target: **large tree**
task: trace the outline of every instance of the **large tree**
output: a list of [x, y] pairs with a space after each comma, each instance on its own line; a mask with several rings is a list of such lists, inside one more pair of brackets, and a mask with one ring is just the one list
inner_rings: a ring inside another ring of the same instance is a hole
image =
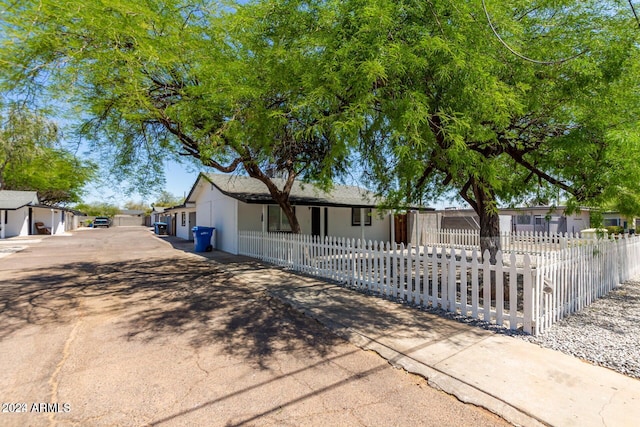
[[7, 169], [11, 167], [26, 165], [43, 153], [45, 149], [54, 147], [58, 138], [58, 130], [54, 123], [50, 121], [19, 104], [14, 102], [3, 105], [0, 104], [0, 189], [6, 189], [6, 181]]
[[637, 112], [640, 106], [638, 33], [631, 10], [623, 2], [586, 0], [492, 2], [440, 0], [382, 1], [344, 2], [352, 11], [344, 14], [340, 27], [353, 29], [341, 49], [348, 49], [353, 60], [371, 64], [368, 69], [379, 70], [370, 85], [374, 98], [361, 136], [362, 154], [368, 166], [364, 173], [390, 201], [418, 203], [454, 192], [474, 209], [480, 219], [481, 248], [489, 250], [493, 261], [500, 246], [498, 204], [518, 201], [530, 194], [561, 191], [570, 204], [598, 205], [610, 201], [626, 212], [640, 213], [640, 131]]
[[323, 3], [266, 1], [245, 5], [223, 6], [213, 1], [187, 0], [150, 1], [124, 0], [103, 1], [99, 0], [27, 0], [22, 2], [2, 1], [4, 32], [1, 63], [7, 67], [6, 80], [14, 88], [29, 87], [35, 93], [57, 94], [83, 111], [82, 134], [107, 151], [116, 171], [124, 175], [152, 178], [161, 171], [162, 159], [177, 155], [191, 156], [206, 166], [228, 173], [243, 169], [250, 176], [263, 182], [288, 218], [293, 232], [301, 230], [288, 196], [297, 177], [324, 186], [330, 185], [334, 172], [344, 167], [347, 151], [336, 141], [345, 127], [332, 126], [347, 113], [348, 100], [331, 85], [330, 68], [324, 64], [325, 27], [333, 24], [325, 19]]
[[20, 104], [13, 102], [0, 109], [0, 189], [11, 190], [36, 190], [42, 203], [60, 203], [79, 202], [83, 187], [94, 177], [97, 169], [93, 163], [79, 160], [76, 156], [60, 145], [58, 127], [40, 113], [32, 111]]

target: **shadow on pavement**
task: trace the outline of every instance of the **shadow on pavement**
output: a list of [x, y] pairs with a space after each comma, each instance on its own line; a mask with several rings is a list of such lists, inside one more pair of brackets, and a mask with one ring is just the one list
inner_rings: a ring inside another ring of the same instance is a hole
[[172, 259], [134, 260], [114, 263], [77, 263], [64, 265], [55, 270], [47, 269], [24, 272], [18, 277], [5, 281], [0, 288], [0, 321], [3, 325], [0, 335], [2, 339], [29, 325], [54, 326], [69, 323], [78, 317], [107, 314], [119, 316], [117, 327], [121, 328], [124, 339], [148, 341], [169, 338], [174, 334], [186, 336], [194, 347], [203, 347], [213, 342], [223, 345], [224, 350], [231, 354], [244, 357], [264, 368], [266, 362], [275, 351], [294, 351], [301, 348], [310, 349], [319, 355], [325, 355], [339, 338], [323, 329], [318, 323], [302, 315], [269, 295], [259, 287], [239, 280], [235, 277], [238, 272], [263, 268], [258, 265], [239, 262], [223, 264], [204, 261], [196, 257], [178, 256]]

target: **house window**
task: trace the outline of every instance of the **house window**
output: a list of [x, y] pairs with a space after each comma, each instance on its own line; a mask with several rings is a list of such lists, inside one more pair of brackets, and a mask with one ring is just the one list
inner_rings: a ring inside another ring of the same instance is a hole
[[535, 219], [535, 225], [543, 225], [545, 221], [545, 218], [542, 216], [536, 216]]
[[186, 212], [182, 212], [181, 217], [181, 224], [183, 227], [186, 226]]
[[607, 227], [608, 226], [619, 226], [619, 219], [617, 218], [610, 218], [606, 219], [603, 219], [603, 226]]
[[352, 212], [351, 217], [352, 226], [361, 226], [361, 209], [364, 209], [364, 216], [365, 226], [372, 226], [372, 208], [352, 208]]
[[527, 225], [531, 224], [531, 215], [521, 214], [519, 215], [517, 215], [517, 224], [522, 225]]
[[271, 205], [268, 208], [268, 232], [291, 232], [291, 227], [287, 217], [279, 206]]

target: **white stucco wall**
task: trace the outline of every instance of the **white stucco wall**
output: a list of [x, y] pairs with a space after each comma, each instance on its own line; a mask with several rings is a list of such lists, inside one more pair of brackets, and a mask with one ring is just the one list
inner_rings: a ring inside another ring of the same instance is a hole
[[[51, 235], [60, 234], [64, 234], [65, 230], [65, 224], [62, 219], [62, 210], [58, 209], [47, 208], [33, 207], [33, 223], [40, 222], [44, 223], [45, 227], [51, 228]], [[33, 231], [35, 235], [36, 233], [35, 228]]]
[[[52, 218], [50, 210], [46, 210], [41, 208], [33, 208], [33, 224], [40, 222], [44, 224], [44, 226], [52, 230], [52, 234], [54, 232], [52, 226]], [[38, 234], [34, 224], [33, 234]]]
[[7, 211], [7, 223], [5, 226], [5, 237], [23, 236], [27, 236], [29, 234], [28, 207], [24, 207], [16, 210]]
[[[176, 236], [183, 239], [188, 240], [193, 239], [192, 235], [190, 231], [193, 227], [197, 225], [197, 213], [196, 216], [196, 223], [191, 224], [190, 219], [190, 213], [196, 212], [196, 207], [189, 207], [187, 208], [181, 208], [171, 212], [172, 216], [174, 216], [176, 223]], [[182, 225], [182, 216], [184, 212], [185, 218], [185, 225]]]
[[[351, 208], [327, 207], [320, 207], [320, 225], [322, 234], [330, 236], [339, 237], [354, 238], [359, 239], [361, 236], [361, 226], [351, 226]], [[258, 231], [262, 231], [263, 227], [262, 220], [267, 221], [267, 218], [263, 218], [263, 205], [249, 204], [238, 202], [238, 224], [239, 230]], [[364, 226], [365, 236], [366, 240], [388, 241], [390, 237], [390, 224], [388, 214], [383, 218], [379, 217], [375, 208], [373, 211], [372, 226]], [[312, 207], [308, 206], [295, 206], [296, 215], [300, 224], [302, 234], [312, 234]], [[328, 230], [325, 230], [325, 211], [327, 216], [327, 226]]]
[[238, 216], [238, 229], [245, 231], [262, 231], [262, 227], [263, 205], [259, 204], [249, 204], [239, 201], [237, 202]]
[[567, 233], [576, 233], [584, 229], [587, 229], [591, 227], [590, 222], [590, 213], [587, 211], [581, 211], [568, 216], [567, 217]]
[[238, 241], [238, 219], [237, 200], [231, 198], [223, 194], [210, 183], [201, 181], [193, 194], [191, 201], [196, 201], [196, 225], [200, 226], [215, 227], [215, 243], [214, 248], [220, 250], [232, 253], [237, 253]]
[[[238, 246], [238, 230], [263, 231], [263, 221], [268, 221], [264, 214], [264, 206], [259, 204], [248, 204], [224, 195], [215, 186], [201, 178], [189, 197], [189, 202], [195, 202], [196, 224], [190, 224], [189, 228], [195, 225], [215, 228], [215, 249], [237, 254]], [[325, 232], [325, 207], [320, 207], [320, 213], [321, 229], [324, 235], [360, 239], [362, 231], [360, 226], [351, 226], [351, 208], [344, 208], [330, 207], [326, 209], [328, 230]], [[388, 212], [382, 218], [374, 208], [371, 226], [364, 226], [365, 239], [388, 242], [390, 238], [390, 222]], [[311, 234], [312, 228], [312, 209], [307, 206], [296, 206], [296, 214], [300, 223], [302, 234]], [[186, 238], [181, 229], [179, 216], [176, 231], [177, 237]]]
[[[355, 226], [351, 225], [351, 208], [328, 207], [328, 235], [330, 236], [351, 238], [360, 239], [362, 231], [361, 226]], [[365, 240], [389, 242], [390, 238], [390, 224], [389, 215], [386, 211], [381, 219], [378, 210], [372, 209], [372, 222], [371, 226], [363, 226], [364, 230]]]

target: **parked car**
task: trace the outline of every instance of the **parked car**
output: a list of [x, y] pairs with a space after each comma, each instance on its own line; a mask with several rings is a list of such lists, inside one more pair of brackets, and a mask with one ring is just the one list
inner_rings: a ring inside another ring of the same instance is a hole
[[93, 222], [93, 228], [104, 227], [109, 228], [109, 227], [111, 223], [110, 219], [107, 217], [96, 217], [94, 221]]

